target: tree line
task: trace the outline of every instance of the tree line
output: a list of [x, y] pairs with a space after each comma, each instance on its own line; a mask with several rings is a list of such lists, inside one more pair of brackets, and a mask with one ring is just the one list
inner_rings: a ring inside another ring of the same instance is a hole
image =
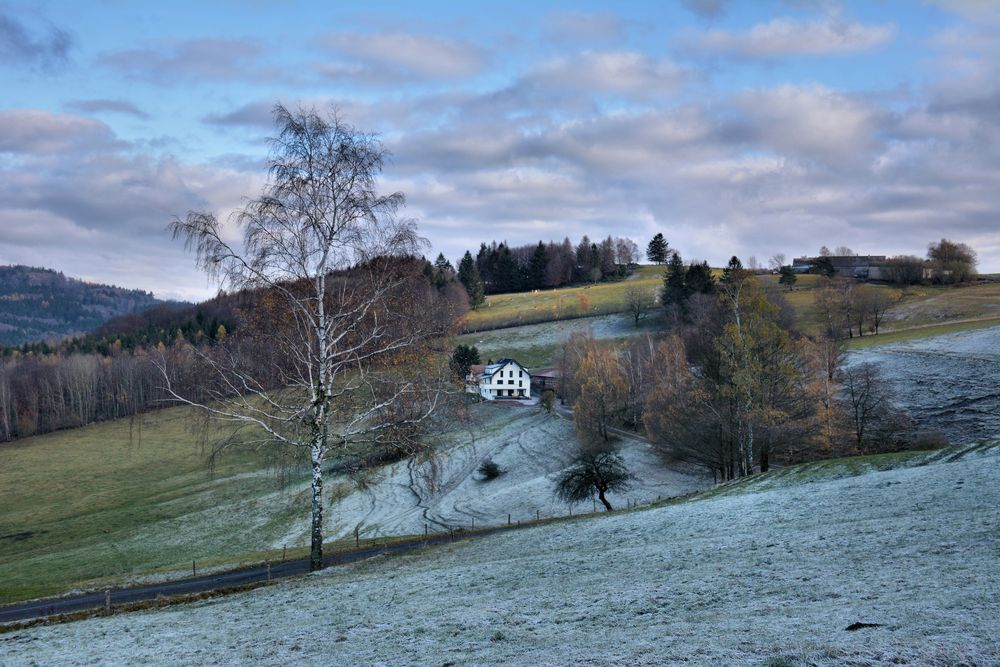
[[[560, 243], [552, 241], [516, 246], [501, 242], [482, 243], [475, 257], [468, 250], [463, 256], [455, 274], [468, 293], [471, 307], [476, 307], [482, 303], [485, 295], [555, 288], [577, 283], [593, 283], [624, 278], [633, 272], [640, 258], [638, 247], [631, 239], [610, 236], [600, 241], [593, 241], [585, 234], [575, 246], [567, 237]], [[452, 270], [450, 264], [441, 254], [434, 266], [443, 275]]]
[[[130, 416], [172, 405], [161, 374], [153, 362], [168, 358], [174, 390], [190, 395], [202, 395], [206, 385], [199, 370], [212, 355], [233, 354], [235, 345], [241, 345], [239, 355], [264, 363], [266, 349], [238, 342], [244, 327], [277, 329], [274, 320], [264, 322], [265, 314], [273, 310], [267, 290], [253, 290], [222, 295], [196, 307], [159, 306], [151, 312], [131, 314], [107, 323], [97, 333], [51, 346], [41, 343], [19, 348], [10, 348], [0, 361], [0, 442]], [[396, 260], [399, 266], [415, 276], [416, 286], [407, 287], [413, 304], [423, 304], [422, 316], [444, 328], [468, 309], [464, 292], [455, 282], [440, 288], [426, 278], [422, 259], [404, 258]], [[331, 273], [332, 278], [350, 276], [353, 270]], [[275, 368], [276, 360], [267, 360], [268, 367]], [[258, 375], [265, 376], [264, 369], [255, 367]], [[227, 317], [224, 324], [217, 317]]]

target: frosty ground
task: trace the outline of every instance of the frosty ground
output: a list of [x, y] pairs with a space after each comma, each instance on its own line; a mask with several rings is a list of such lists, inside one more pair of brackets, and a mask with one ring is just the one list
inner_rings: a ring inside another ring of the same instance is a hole
[[[936, 454], [892, 458], [900, 467], [853, 476], [867, 461], [829, 462], [706, 493], [702, 499], [529, 529], [327, 571], [245, 594], [174, 608], [0, 634], [0, 664], [182, 664], [659, 665], [669, 664], [1000, 665], [1000, 448], [996, 445], [953, 456]], [[845, 629], [856, 622], [880, 624], [852, 632]]]
[[[353, 535], [356, 529], [362, 537], [412, 534], [462, 528], [504, 525], [509, 521], [528, 520], [592, 511], [595, 507], [589, 502], [572, 508], [557, 500], [553, 492], [553, 478], [571, 464], [578, 447], [571, 421], [546, 413], [538, 407], [524, 407], [514, 402], [499, 401], [472, 406], [466, 425], [452, 428], [443, 435], [431, 457], [417, 457], [380, 469], [361, 490], [345, 478], [334, 478], [330, 483], [344, 495], [331, 505], [326, 514], [326, 535], [331, 539]], [[616, 444], [635, 480], [628, 493], [608, 496], [615, 506], [649, 502], [710, 486], [711, 479], [693, 469], [666, 467], [645, 441], [624, 437]], [[304, 515], [275, 545], [308, 543], [308, 517]], [[486, 483], [476, 471], [486, 459], [496, 462], [504, 472], [497, 478]]]
[[848, 359], [852, 363], [870, 362], [876, 364], [895, 390], [898, 403], [912, 416], [922, 430], [941, 430], [953, 442], [967, 442], [1000, 437], [1000, 388], [997, 383], [1000, 373], [1000, 326], [873, 347], [851, 352]]

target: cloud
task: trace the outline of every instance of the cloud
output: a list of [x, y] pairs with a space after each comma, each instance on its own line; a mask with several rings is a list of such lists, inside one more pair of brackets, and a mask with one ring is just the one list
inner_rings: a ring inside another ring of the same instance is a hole
[[42, 110], [26, 109], [0, 110], [0, 153], [7, 153], [27, 155], [55, 155], [69, 151], [99, 151], [119, 147], [110, 128], [101, 122], [67, 114], [57, 114]]
[[748, 58], [770, 58], [793, 56], [853, 53], [873, 49], [888, 43], [893, 37], [895, 30], [891, 25], [868, 25], [842, 19], [834, 13], [816, 21], [804, 22], [788, 18], [778, 18], [766, 23], [756, 24], [747, 31], [740, 32], [722, 29], [714, 29], [686, 35], [681, 40], [681, 45], [701, 54]]
[[0, 160], [0, 243], [12, 260], [52, 266], [78, 276], [91, 276], [176, 296], [206, 295], [209, 290], [192, 286], [202, 283], [181, 244], [171, 244], [165, 228], [169, 221], [193, 208], [214, 210], [222, 216], [241, 203], [241, 197], [259, 190], [263, 171], [243, 171], [219, 163], [203, 164], [185, 163], [172, 156], [155, 157], [119, 140], [107, 126], [95, 120], [35, 110], [0, 111], [0, 150], [9, 153]]
[[715, 19], [720, 17], [727, 11], [729, 2], [728, 0], [682, 0], [683, 5], [692, 12], [701, 17], [707, 19]]
[[161, 84], [171, 84], [196, 81], [223, 82], [233, 80], [269, 81], [278, 78], [278, 72], [261, 64], [263, 50], [257, 43], [241, 39], [202, 38], [184, 41], [160, 48], [127, 50], [103, 54], [98, 62], [126, 77]]
[[66, 64], [74, 41], [69, 33], [51, 24], [39, 31], [32, 31], [23, 23], [7, 11], [0, 9], [0, 62], [25, 64], [45, 70], [50, 70]]
[[322, 71], [331, 78], [361, 79], [374, 74], [379, 78], [408, 77], [418, 77], [430, 79], [457, 79], [471, 76], [482, 71], [488, 60], [487, 54], [482, 48], [463, 40], [421, 35], [398, 31], [358, 32], [343, 31], [326, 34], [319, 41], [322, 46], [351, 60], [344, 62], [326, 63]]
[[641, 53], [624, 51], [610, 51], [596, 52], [590, 51], [571, 57], [560, 57], [544, 62], [528, 75], [527, 80], [537, 85], [550, 88], [589, 91], [596, 93], [618, 93], [642, 98], [659, 96], [675, 91], [684, 79], [685, 73], [679, 66], [667, 59], [655, 59]]
[[854, 168], [871, 160], [880, 146], [878, 134], [880, 127], [879, 111], [857, 100], [820, 86], [803, 87], [786, 84], [774, 88], [743, 91], [734, 96], [735, 107], [742, 113], [744, 123], [737, 122], [733, 127], [746, 132], [745, 139], [757, 146], [799, 159], [816, 161], [827, 165]]
[[203, 122], [211, 125], [224, 126], [267, 128], [273, 127], [274, 121], [273, 111], [276, 101], [255, 101], [243, 105], [230, 111], [224, 112], [211, 113], [203, 118]]
[[67, 108], [86, 113], [112, 113], [128, 115], [141, 119], [148, 119], [150, 115], [130, 102], [122, 100], [104, 99], [90, 99], [86, 100], [75, 100], [71, 101], [66, 104]]
[[625, 35], [624, 25], [620, 19], [612, 14], [602, 13], [562, 12], [552, 12], [546, 16], [544, 20], [547, 36], [552, 39], [560, 41], [583, 41], [591, 43], [598, 41], [614, 41], [622, 39]]

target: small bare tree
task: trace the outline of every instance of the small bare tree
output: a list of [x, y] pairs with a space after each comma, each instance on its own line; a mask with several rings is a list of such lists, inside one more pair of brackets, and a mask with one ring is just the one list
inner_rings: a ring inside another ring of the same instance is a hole
[[421, 280], [416, 261], [407, 260], [421, 245], [413, 222], [395, 217], [404, 200], [402, 193], [379, 194], [376, 183], [387, 154], [376, 137], [356, 131], [335, 114], [322, 115], [313, 110], [290, 111], [279, 104], [273, 112], [280, 133], [271, 143], [270, 178], [261, 195], [234, 214], [234, 222], [242, 232], [242, 248], [229, 243], [219, 221], [209, 212], [193, 212], [171, 224], [172, 233], [196, 251], [199, 266], [232, 290], [252, 290], [259, 298], [248, 321], [215, 349], [193, 349], [204, 381], [198, 396], [179, 390], [166, 355], [157, 362], [171, 398], [200, 409], [213, 418], [255, 431], [258, 443], [306, 451], [311, 469], [311, 570], [323, 566], [323, 462], [332, 449], [360, 443], [399, 444], [437, 407], [440, 392], [424, 380], [447, 375], [447, 362], [433, 366], [419, 348], [441, 338], [449, 318], [433, 316], [436, 291]]
[[856, 447], [862, 453], [872, 453], [894, 447], [898, 440], [912, 429], [912, 424], [906, 415], [893, 407], [893, 393], [887, 382], [883, 378], [876, 365], [868, 363], [845, 367], [840, 374], [842, 393], [842, 404], [852, 430]]
[[613, 507], [605, 495], [609, 492], [620, 492], [630, 489], [633, 477], [629, 472], [623, 460], [617, 453], [610, 451], [582, 451], [572, 466], [559, 475], [556, 481], [556, 495], [565, 502], [572, 503], [584, 501], [596, 494], [607, 511], [612, 511]]
[[636, 286], [630, 286], [625, 292], [625, 301], [628, 312], [634, 317], [634, 326], [638, 328], [640, 320], [644, 318], [655, 305], [655, 296], [653, 292]]

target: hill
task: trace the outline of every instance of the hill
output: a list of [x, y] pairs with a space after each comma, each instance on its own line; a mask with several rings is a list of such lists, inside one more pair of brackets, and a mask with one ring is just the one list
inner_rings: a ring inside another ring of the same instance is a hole
[[56, 341], [90, 332], [114, 317], [147, 309], [162, 302], [147, 292], [88, 282], [68, 277], [54, 270], [17, 265], [13, 266], [0, 266], [0, 346], [16, 346], [25, 343], [43, 341]]
[[4, 658], [14, 663], [270, 664], [629, 665], [717, 664], [738, 665], [986, 665], [1000, 662], [1000, 599], [993, 593], [1000, 584], [1000, 445], [932, 454], [880, 457], [875, 465], [808, 467], [800, 474], [774, 473], [661, 507], [552, 524], [335, 569], [238, 595], [161, 610], [25, 630], [3, 638]]
[[[256, 450], [231, 452], [207, 466], [208, 449], [191, 429], [197, 419], [188, 408], [170, 408], [135, 418], [111, 421], [0, 445], [0, 577], [0, 604], [83, 588], [141, 580], [153, 574], [183, 576], [196, 558], [200, 566], [255, 562], [308, 544], [308, 466], [289, 466], [281, 486], [264, 453]], [[514, 521], [565, 515], [569, 509], [553, 497], [550, 476], [568, 467], [577, 443], [571, 422], [538, 410], [511, 405], [482, 404], [473, 406], [461, 424], [439, 425], [427, 439], [428, 450], [420, 456], [368, 471], [360, 488], [346, 474], [329, 473], [326, 479], [325, 533], [331, 540], [363, 538], [420, 534], [426, 525], [432, 531], [506, 524], [509, 513]], [[644, 442], [631, 439], [620, 443], [631, 470], [639, 478], [627, 496], [610, 496], [616, 507], [635, 502], [646, 503], [708, 486], [704, 476], [664, 468]], [[494, 481], [481, 483], [475, 469], [490, 457], [507, 472]], [[356, 457], [337, 455], [330, 464], [340, 470], [357, 464]], [[591, 512], [589, 503], [574, 510]]]

